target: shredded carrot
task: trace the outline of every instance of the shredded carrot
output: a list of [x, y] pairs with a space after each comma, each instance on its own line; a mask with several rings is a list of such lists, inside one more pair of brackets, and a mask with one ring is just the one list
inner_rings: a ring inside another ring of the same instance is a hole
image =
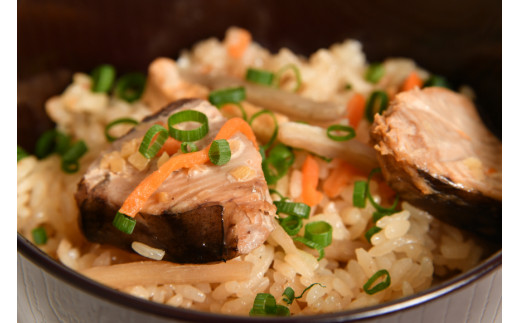
[[301, 198], [303, 202], [311, 207], [318, 204], [322, 200], [323, 194], [317, 190], [319, 179], [319, 164], [311, 155], [307, 155], [302, 167], [302, 193]]
[[[173, 156], [158, 169], [146, 177], [132, 192], [127, 198], [120, 209], [119, 212], [131, 217], [134, 217], [140, 211], [147, 201], [152, 195], [168, 177], [174, 171], [184, 168], [189, 168], [194, 166], [203, 164], [209, 161], [208, 153], [210, 146], [209, 144], [205, 149], [199, 151], [177, 155]], [[258, 148], [254, 134], [248, 123], [242, 119], [238, 118], [234, 118], [227, 121], [222, 127], [214, 140], [223, 139], [227, 139], [234, 135], [238, 131], [242, 132], [248, 139], [252, 141], [256, 148]]]
[[341, 192], [352, 180], [355, 175], [361, 175], [364, 173], [345, 161], [338, 158], [337, 163], [337, 167], [333, 168], [329, 175], [323, 184], [323, 190], [326, 195], [331, 198], [337, 197]]
[[402, 91], [407, 91], [417, 87], [421, 88], [423, 86], [423, 82], [420, 78], [416, 71], [412, 71], [403, 84], [402, 89]]
[[230, 28], [227, 34], [225, 39], [227, 51], [230, 56], [234, 58], [241, 58], [245, 51], [250, 44], [252, 39], [250, 32], [244, 29], [240, 28]]
[[347, 105], [347, 113], [346, 117], [348, 118], [350, 124], [353, 128], [357, 128], [358, 125], [362, 118], [364, 114], [365, 106], [365, 100], [364, 96], [359, 93], [355, 93], [353, 97], [349, 101]]

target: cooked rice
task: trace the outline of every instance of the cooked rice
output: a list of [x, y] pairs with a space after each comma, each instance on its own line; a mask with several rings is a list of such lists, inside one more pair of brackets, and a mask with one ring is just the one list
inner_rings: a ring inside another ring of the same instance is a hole
[[[288, 307], [294, 315], [319, 313], [364, 307], [409, 295], [428, 288], [435, 277], [441, 277], [470, 268], [478, 263], [483, 250], [459, 230], [440, 222], [427, 213], [404, 202], [400, 212], [380, 219], [376, 224], [383, 229], [372, 237], [372, 244], [367, 243], [364, 236], [371, 223], [373, 207], [369, 202], [363, 210], [352, 206], [353, 183], [356, 178], [334, 199], [325, 198], [313, 209], [309, 221], [321, 220], [333, 225], [333, 243], [325, 249], [325, 257], [318, 262], [316, 251], [296, 243], [278, 226], [265, 243], [249, 254], [238, 257], [235, 261], [252, 263], [253, 269], [248, 279], [218, 283], [203, 282], [191, 284], [181, 282], [157, 285], [139, 285], [121, 288], [126, 292], [141, 298], [174, 306], [235, 315], [248, 315], [256, 294], [262, 292], [272, 293], [280, 304], [284, 288], [291, 286], [297, 296], [309, 285], [317, 282], [325, 287], [316, 286]], [[103, 245], [90, 243], [83, 237], [78, 226], [78, 210], [74, 197], [77, 184], [88, 166], [108, 144], [104, 135], [104, 127], [112, 120], [123, 117], [130, 117], [140, 120], [151, 112], [142, 102], [130, 104], [102, 93], [92, 93], [90, 89], [91, 79], [87, 74], [76, 73], [71, 84], [61, 95], [48, 99], [45, 110], [56, 123], [59, 130], [86, 141], [90, 151], [80, 160], [80, 172], [68, 175], [60, 170], [60, 159], [54, 155], [39, 161], [34, 157], [25, 158], [18, 163], [18, 186], [17, 190], [18, 232], [32, 241], [31, 230], [43, 224], [49, 236], [47, 243], [40, 248], [70, 268], [81, 271], [89, 268], [145, 260], [143, 257]], [[179, 66], [188, 66], [238, 76], [243, 75], [248, 66], [276, 70], [290, 62], [300, 67], [303, 84], [301, 95], [316, 100], [325, 100], [343, 103], [348, 101], [353, 92], [341, 89], [348, 83], [359, 92], [367, 96], [376, 87], [363, 78], [367, 62], [359, 42], [350, 40], [319, 50], [307, 59], [299, 56], [284, 48], [275, 55], [253, 42], [240, 61], [227, 57], [223, 42], [213, 38], [199, 43], [190, 51], [185, 51], [177, 61]], [[415, 69], [424, 79], [429, 73], [418, 68], [412, 60], [400, 58], [385, 60], [386, 71], [385, 78], [378, 86], [383, 86], [389, 91], [395, 91], [409, 73]], [[282, 194], [296, 201], [301, 193], [301, 166], [308, 152], [297, 150], [295, 163], [290, 171], [274, 187]], [[387, 269], [391, 277], [391, 287], [373, 295], [368, 295], [362, 290], [367, 279], [380, 269]], [[137, 147], [128, 147], [127, 157], [111, 156], [105, 161], [110, 168], [121, 169], [124, 158], [137, 167], [143, 161], [132, 157]], [[320, 185], [335, 164], [320, 160]], [[377, 183], [373, 182], [370, 187], [377, 201], [382, 201], [382, 196]], [[281, 86], [288, 90], [294, 88], [294, 79], [288, 76]], [[358, 138], [367, 140], [367, 125], [361, 124]]]

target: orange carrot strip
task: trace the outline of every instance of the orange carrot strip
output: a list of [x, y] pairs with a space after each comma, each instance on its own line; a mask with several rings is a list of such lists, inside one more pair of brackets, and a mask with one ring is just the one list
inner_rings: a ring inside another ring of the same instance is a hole
[[164, 144], [158, 152], [156, 156], [157, 157], [161, 156], [165, 151], [170, 156], [174, 154], [179, 150], [181, 146], [181, 142], [171, 137], [168, 137]]
[[420, 88], [423, 86], [423, 82], [419, 77], [419, 76], [416, 71], [412, 71], [403, 84], [402, 89], [402, 91], [407, 91], [412, 89], [416, 87], [416, 86]]
[[330, 173], [330, 174], [323, 184], [323, 191], [328, 197], [333, 198], [337, 197], [346, 186], [351, 183], [352, 179], [355, 175], [361, 175], [364, 173], [359, 170], [353, 166], [343, 160], [339, 159], [338, 158], [337, 165]]
[[365, 100], [364, 96], [359, 93], [355, 93], [353, 97], [349, 101], [347, 105], [347, 113], [346, 117], [348, 118], [350, 124], [353, 128], [357, 128], [358, 125], [362, 118], [364, 114], [365, 104]]
[[[210, 144], [205, 149], [195, 152], [177, 155], [173, 156], [167, 161], [157, 170], [146, 177], [132, 192], [127, 198], [120, 209], [119, 212], [131, 217], [134, 217], [142, 208], [146, 202], [151, 196], [169, 176], [174, 171], [184, 168], [188, 168], [206, 163], [209, 159], [208, 155]], [[254, 134], [248, 123], [242, 119], [238, 118], [234, 118], [227, 121], [222, 127], [214, 140], [223, 139], [227, 139], [234, 135], [238, 131], [242, 132], [247, 138], [251, 140], [258, 150], [258, 146]]]
[[244, 120], [240, 118], [236, 117], [228, 120], [220, 130], [216, 136], [214, 140], [225, 139], [229, 138], [238, 131], [245, 135], [253, 144], [258, 151], [259, 147], [256, 140], [255, 135], [249, 124]]
[[244, 29], [240, 28], [233, 28], [229, 30], [226, 36], [226, 45], [228, 54], [232, 57], [237, 59], [241, 57], [244, 53], [247, 48], [250, 44], [252, 39], [250, 32]]
[[322, 200], [323, 194], [317, 190], [318, 183], [319, 179], [319, 164], [311, 155], [307, 155], [302, 167], [302, 193], [301, 197], [303, 202], [304, 203], [310, 206], [316, 205]]

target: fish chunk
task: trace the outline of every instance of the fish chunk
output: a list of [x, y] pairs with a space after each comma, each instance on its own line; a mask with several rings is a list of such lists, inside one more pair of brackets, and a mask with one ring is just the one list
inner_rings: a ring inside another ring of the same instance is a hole
[[[246, 254], [262, 244], [273, 229], [276, 209], [272, 202], [261, 166], [261, 156], [250, 140], [239, 132], [228, 139], [232, 153], [231, 159], [226, 165], [218, 166], [209, 163], [173, 172], [148, 200], [135, 218], [137, 222], [132, 234], [125, 234], [111, 225], [115, 215], [133, 189], [148, 175], [158, 168], [157, 164], [160, 158], [156, 157], [136, 167], [132, 162], [132, 156], [136, 154], [128, 151], [129, 147], [140, 141], [150, 126], [156, 123], [166, 124], [168, 117], [175, 112], [187, 109], [197, 110], [206, 114], [209, 120], [209, 134], [195, 143], [199, 150], [209, 145], [226, 120], [217, 109], [205, 101], [197, 99], [187, 99], [174, 102], [154, 115], [149, 117], [127, 134], [113, 143], [89, 168], [79, 184], [76, 198], [80, 211], [80, 226], [86, 237], [93, 242], [110, 244], [130, 251], [132, 242], [137, 241], [154, 248], [165, 250], [164, 260], [181, 263], [203, 263], [228, 260], [242, 254]], [[107, 156], [124, 159], [123, 165], [113, 169], [110, 162], [106, 162]]]
[[483, 124], [473, 103], [463, 96], [448, 89], [432, 87], [421, 90], [416, 89], [398, 94], [383, 115], [376, 115], [371, 130], [371, 136], [383, 174], [390, 186], [400, 194], [402, 198], [417, 206], [427, 210], [434, 215], [444, 221], [470, 231], [477, 232], [487, 237], [500, 238], [501, 232], [502, 170], [502, 144]]

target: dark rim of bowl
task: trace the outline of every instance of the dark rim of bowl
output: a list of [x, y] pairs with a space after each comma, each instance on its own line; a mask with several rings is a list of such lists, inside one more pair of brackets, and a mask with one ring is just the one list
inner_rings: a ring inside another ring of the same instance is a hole
[[[18, 251], [30, 261], [53, 276], [79, 288], [87, 293], [124, 307], [128, 307], [139, 311], [164, 318], [179, 319], [190, 321], [207, 322], [224, 321], [228, 322], [255, 321], [263, 321], [267, 318], [233, 316], [178, 308], [138, 298], [103, 285], [84, 276], [60, 263], [41, 250], [24, 237], [18, 233], [17, 242]], [[364, 308], [309, 316], [298, 316], [279, 318], [268, 318], [273, 322], [284, 322], [307, 321], [312, 322], [351, 321], [372, 318], [419, 305], [454, 291], [480, 278], [501, 265], [502, 261], [502, 251], [499, 250], [472, 269], [425, 290], [403, 298]]]

